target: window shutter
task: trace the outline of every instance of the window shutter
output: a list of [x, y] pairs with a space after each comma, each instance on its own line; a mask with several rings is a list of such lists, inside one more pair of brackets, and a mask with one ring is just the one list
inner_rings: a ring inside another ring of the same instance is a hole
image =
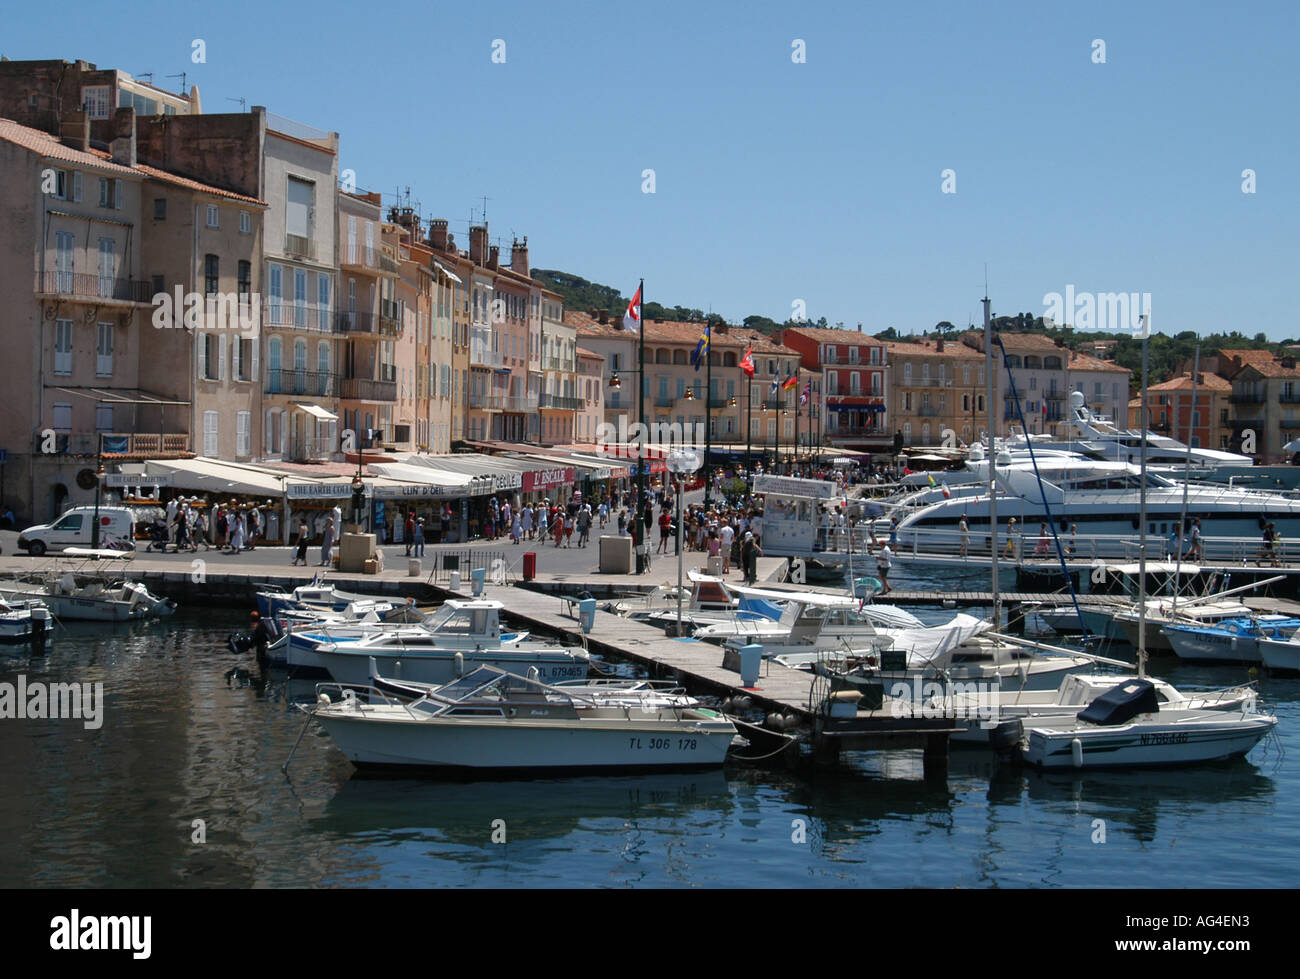
[[288, 426], [287, 421], [288, 409], [281, 409], [278, 428], [279, 438], [279, 450], [282, 455], [286, 452], [287, 438], [287, 430]]
[[121, 209], [122, 205], [123, 189], [124, 185], [122, 179], [115, 179], [114, 194], [114, 209]]
[[251, 352], [249, 380], [255, 382], [259, 379], [258, 367], [260, 340], [260, 336], [254, 335], [249, 341]]
[[82, 198], [82, 173], [78, 171], [73, 173], [73, 198], [74, 202], [81, 202]]
[[201, 380], [207, 377], [207, 334], [200, 333], [195, 336], [195, 342], [197, 353], [197, 375]]
[[219, 381], [225, 381], [226, 341], [225, 336], [221, 335], [216, 336], [218, 355], [218, 361], [216, 379]]

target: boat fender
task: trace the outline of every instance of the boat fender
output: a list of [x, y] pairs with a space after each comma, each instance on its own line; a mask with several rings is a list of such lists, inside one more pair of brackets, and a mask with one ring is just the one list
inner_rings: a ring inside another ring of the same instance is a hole
[[1071, 754], [1073, 767], [1080, 768], [1083, 766], [1083, 750], [1081, 740], [1076, 738], [1071, 741]]
[[765, 721], [765, 725], [772, 730], [780, 730], [783, 723], [782, 715], [778, 713], [771, 713], [766, 716]]
[[463, 677], [464, 671], [464, 658], [463, 653], [457, 652], [454, 657], [454, 664], [455, 674], [457, 678]]
[[317, 702], [320, 707], [328, 707], [332, 702], [328, 694], [322, 692], [318, 694]]

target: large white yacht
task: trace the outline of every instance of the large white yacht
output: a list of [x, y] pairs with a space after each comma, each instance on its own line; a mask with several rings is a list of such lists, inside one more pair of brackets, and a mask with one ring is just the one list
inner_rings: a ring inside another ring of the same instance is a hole
[[[1049, 515], [1063, 529], [1077, 524], [1080, 539], [1103, 535], [1127, 536], [1136, 533], [1143, 477], [1138, 466], [1122, 461], [1089, 460], [1078, 456], [1052, 455], [1021, 460], [999, 450], [996, 469], [998, 487], [997, 514], [1000, 529], [1004, 531], [1013, 517], [1024, 534], [1034, 534]], [[1194, 482], [1187, 485], [1186, 512], [1199, 517], [1203, 536], [1259, 538], [1263, 522], [1273, 521], [1284, 538], [1300, 535], [1300, 500], [1276, 493]], [[950, 548], [960, 542], [959, 522], [965, 515], [974, 543], [980, 545], [989, 528], [989, 502], [987, 488], [975, 489], [979, 481], [987, 481], [989, 463], [979, 445], [973, 446], [966, 466], [977, 476], [976, 483], [913, 509], [900, 520], [898, 538], [900, 554], [911, 548], [914, 537], [921, 550], [938, 543]], [[1146, 478], [1147, 533], [1165, 537], [1184, 514], [1184, 484], [1148, 471]]]

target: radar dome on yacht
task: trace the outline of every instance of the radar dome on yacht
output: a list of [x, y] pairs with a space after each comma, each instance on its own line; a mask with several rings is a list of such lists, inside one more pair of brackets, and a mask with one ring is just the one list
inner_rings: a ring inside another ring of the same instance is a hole
[[985, 456], [983, 445], [979, 443], [975, 443], [970, 446], [968, 452], [968, 459], [972, 462], [979, 462], [984, 460]]
[[996, 465], [1002, 467], [1007, 467], [1013, 464], [1013, 458], [1011, 452], [1006, 449], [1002, 449], [997, 453], [996, 460]]
[[1085, 397], [1082, 391], [1077, 390], [1070, 393], [1070, 404], [1072, 409], [1079, 409], [1085, 406]]

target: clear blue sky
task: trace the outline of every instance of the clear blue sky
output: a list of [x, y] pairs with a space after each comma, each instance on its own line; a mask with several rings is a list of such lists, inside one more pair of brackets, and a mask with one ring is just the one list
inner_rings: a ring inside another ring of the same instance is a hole
[[[446, 216], [463, 246], [470, 215], [485, 194], [493, 239], [528, 234], [533, 265], [569, 271], [630, 292], [644, 276], [648, 299], [714, 310], [734, 320], [755, 312], [783, 321], [800, 298], [813, 319], [919, 332], [942, 320], [979, 320], [986, 263], [994, 313], [1042, 312], [1045, 292], [1151, 292], [1153, 327], [1160, 332], [1232, 330], [1278, 339], [1300, 335], [1291, 304], [1300, 275], [1300, 140], [1297, 125], [1300, 4], [1270, 1], [1239, 7], [1178, 3], [926, 3], [871, 10], [859, 3], [505, 2], [491, 4], [226, 2], [216, 5], [143, 0], [114, 13], [83, 0], [67, 0], [52, 21], [50, 8], [27, 5], [8, 12], [0, 50], [11, 58], [82, 58], [180, 86], [163, 76], [188, 70], [207, 111], [239, 111], [234, 97], [341, 135], [341, 167], [355, 169], [360, 189], [410, 188], [425, 217]], [[192, 39], [206, 41], [207, 64], [191, 64]], [[941, 194], [941, 170], [956, 172], [956, 195]], [[1257, 173], [1257, 194], [1243, 194], [1241, 172]], [[657, 193], [642, 194], [642, 173], [654, 168]], [[791, 62], [795, 38], [806, 41], [806, 64]], [[1106, 41], [1106, 64], [1091, 61], [1095, 38]], [[505, 64], [492, 63], [493, 40], [505, 41]]]

